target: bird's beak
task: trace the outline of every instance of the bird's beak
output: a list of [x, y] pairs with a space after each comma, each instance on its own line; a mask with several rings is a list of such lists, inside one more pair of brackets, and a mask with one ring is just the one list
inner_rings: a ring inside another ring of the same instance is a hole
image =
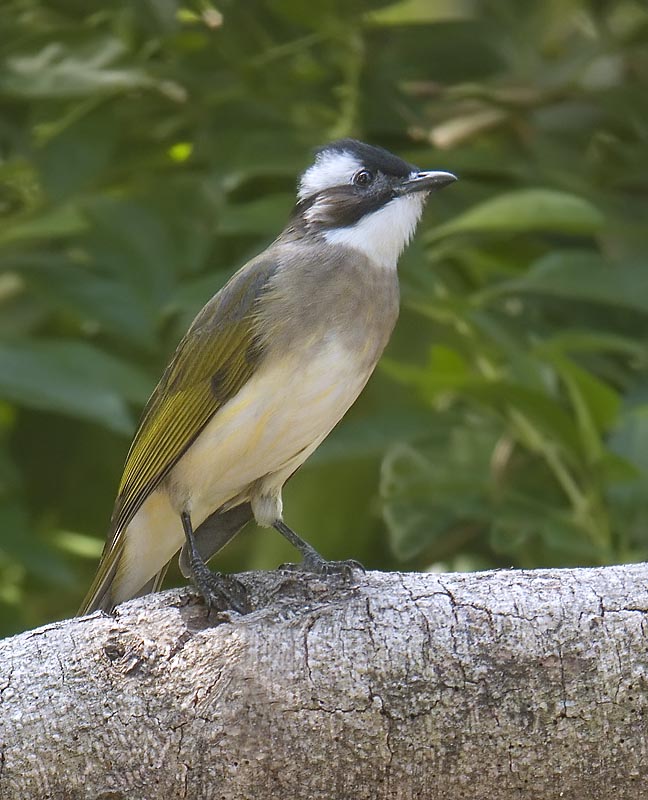
[[440, 189], [456, 181], [457, 177], [453, 174], [449, 172], [439, 171], [422, 171], [412, 175], [398, 187], [397, 192], [400, 195], [404, 195], [417, 192], [428, 192]]

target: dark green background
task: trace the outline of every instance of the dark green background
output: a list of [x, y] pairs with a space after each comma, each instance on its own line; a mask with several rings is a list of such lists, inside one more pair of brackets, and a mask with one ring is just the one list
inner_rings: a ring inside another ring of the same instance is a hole
[[[432, 200], [416, 240], [402, 261], [403, 310], [399, 326], [380, 368], [359, 403], [285, 491], [286, 519], [330, 558], [356, 557], [372, 568], [435, 569], [595, 564], [646, 559], [648, 551], [648, 13], [644, 2], [477, 0], [221, 2], [45, 0], [6, 0], [0, 6], [0, 632], [6, 634], [74, 613], [92, 577], [136, 417], [187, 323], [230, 274], [277, 235], [290, 211], [297, 175], [309, 163], [313, 146], [349, 134], [386, 146], [423, 167], [453, 170], [462, 180]], [[248, 530], [218, 558], [222, 569], [270, 568], [294, 555], [275, 532]]]

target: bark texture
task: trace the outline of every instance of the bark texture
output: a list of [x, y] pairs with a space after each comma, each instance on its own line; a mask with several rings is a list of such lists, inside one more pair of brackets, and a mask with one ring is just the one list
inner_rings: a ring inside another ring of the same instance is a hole
[[174, 590], [123, 604], [112, 617], [100, 614], [49, 625], [0, 643], [0, 797], [4, 800], [56, 799], [129, 800], [247, 800], [346, 800], [418, 798], [621, 800], [648, 797], [648, 566], [635, 565], [602, 569], [438, 575], [369, 573], [350, 588], [313, 578], [295, 579], [276, 573], [243, 575], [257, 609], [247, 616], [207, 615], [203, 604], [188, 590]]

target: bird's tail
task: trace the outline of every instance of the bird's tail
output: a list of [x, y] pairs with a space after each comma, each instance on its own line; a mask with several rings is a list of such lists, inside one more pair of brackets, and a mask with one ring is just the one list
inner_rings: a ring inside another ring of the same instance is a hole
[[110, 549], [106, 546], [103, 551], [98, 570], [78, 612], [79, 617], [99, 610], [110, 612], [114, 605], [111, 590], [114, 579], [118, 569], [123, 547]]
[[[161, 586], [171, 558], [183, 544], [184, 537], [179, 516], [171, 511], [169, 506], [168, 513], [158, 499], [154, 505], [148, 499], [126, 529], [117, 535], [104, 550], [96, 576], [78, 613], [82, 615], [98, 610], [109, 612], [120, 602], [158, 590]], [[199, 553], [205, 562], [223, 547], [251, 520], [253, 515], [250, 503], [246, 502], [231, 509], [216, 512], [202, 522], [195, 532], [195, 539]], [[185, 577], [191, 577], [187, 554], [183, 548], [180, 560], [180, 569]]]
[[146, 500], [126, 527], [109, 538], [101, 558], [96, 576], [78, 613], [82, 615], [98, 610], [109, 612], [118, 604], [132, 598], [159, 589], [169, 562], [182, 545], [184, 538], [180, 517], [173, 511], [166, 495], [156, 491]]
[[[109, 614], [120, 600], [114, 600], [113, 586], [119, 569], [119, 556], [110, 553], [100, 563], [100, 567], [86, 596], [77, 614], [79, 617], [100, 610]], [[159, 572], [139, 589], [132, 597], [141, 596], [160, 590], [169, 565], [168, 561]]]

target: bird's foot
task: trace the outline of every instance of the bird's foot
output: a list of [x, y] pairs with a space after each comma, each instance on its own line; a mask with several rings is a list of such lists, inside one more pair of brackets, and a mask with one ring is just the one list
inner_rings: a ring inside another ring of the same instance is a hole
[[364, 573], [365, 569], [361, 563], [353, 559], [338, 561], [330, 561], [323, 558], [318, 553], [308, 553], [301, 562], [297, 564], [291, 563], [282, 564], [279, 569], [286, 572], [308, 572], [322, 577], [337, 576], [341, 577], [345, 583], [351, 583], [353, 580], [353, 574], [354, 570]]
[[364, 567], [356, 560], [334, 561], [329, 561], [325, 559], [309, 544], [300, 537], [281, 520], [277, 520], [273, 525], [293, 546], [301, 552], [303, 559], [300, 564], [282, 564], [279, 569], [288, 572], [309, 572], [323, 577], [338, 575], [348, 584], [353, 580], [353, 570], [359, 570], [365, 572]]
[[234, 577], [211, 571], [207, 566], [198, 551], [190, 517], [187, 512], [182, 512], [181, 518], [187, 542], [188, 549], [190, 573], [194, 584], [203, 596], [209, 612], [213, 609], [220, 611], [234, 610], [240, 614], [247, 614], [250, 610], [247, 589], [243, 583]]
[[233, 610], [243, 615], [250, 611], [249, 599], [247, 589], [243, 583], [234, 577], [211, 571], [203, 562], [191, 563], [193, 583], [202, 595], [209, 612], [212, 610], [221, 611]]

